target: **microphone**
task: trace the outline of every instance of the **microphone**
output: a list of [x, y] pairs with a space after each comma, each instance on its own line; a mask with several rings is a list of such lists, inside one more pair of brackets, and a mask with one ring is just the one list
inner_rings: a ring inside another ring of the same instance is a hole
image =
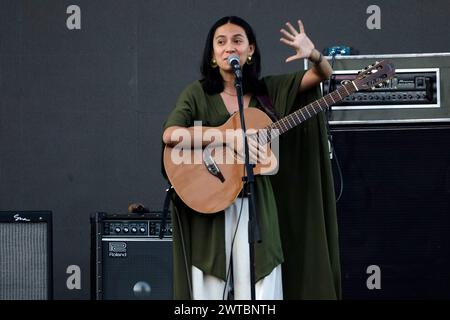
[[232, 68], [235, 74], [238, 79], [242, 79], [242, 73], [240, 65], [240, 59], [238, 55], [234, 54], [233, 54], [229, 56], [227, 60], [228, 63]]

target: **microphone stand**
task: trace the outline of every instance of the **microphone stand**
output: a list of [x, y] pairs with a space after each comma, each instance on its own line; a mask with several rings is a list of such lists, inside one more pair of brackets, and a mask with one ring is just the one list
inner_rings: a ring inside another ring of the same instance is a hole
[[241, 125], [243, 131], [243, 135], [245, 158], [245, 162], [246, 176], [243, 176], [244, 186], [244, 190], [247, 189], [247, 192], [249, 207], [248, 236], [249, 242], [250, 264], [250, 270], [251, 300], [255, 300], [255, 254], [254, 249], [255, 241], [261, 242], [260, 231], [258, 221], [256, 214], [256, 203], [255, 199], [256, 195], [255, 190], [255, 182], [253, 169], [255, 165], [250, 164], [249, 157], [248, 140], [247, 142], [246, 129], [244, 115], [243, 98], [242, 79], [241, 74], [237, 72], [234, 84], [236, 88]]

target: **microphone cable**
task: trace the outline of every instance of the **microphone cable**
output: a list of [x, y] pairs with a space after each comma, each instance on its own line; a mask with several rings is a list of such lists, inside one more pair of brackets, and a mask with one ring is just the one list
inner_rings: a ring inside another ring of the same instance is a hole
[[[240, 196], [241, 201], [238, 218], [234, 232], [231, 244], [230, 255], [225, 283], [222, 296], [222, 300], [225, 300], [226, 289], [230, 280], [230, 274], [232, 267], [232, 260], [234, 244], [240, 222], [241, 217], [243, 208], [244, 199], [243, 194], [244, 196], [244, 190], [246, 187], [245, 183], [244, 186], [240, 193], [241, 193], [241, 198]], [[234, 291], [234, 285], [231, 285], [232, 290]]]
[[[224, 288], [222, 296], [222, 300], [225, 300], [225, 297], [226, 289], [230, 280], [230, 273], [232, 269], [232, 261], [233, 251], [235, 239], [240, 222], [241, 217], [243, 208], [244, 198], [242, 198], [238, 217], [238, 218], [234, 232], [233, 237], [231, 244], [230, 257], [228, 265], [227, 275], [226, 276]], [[234, 292], [234, 285], [229, 284], [231, 287]], [[243, 190], [242, 189], [241, 194], [243, 194]]]
[[[331, 104], [326, 113], [326, 125], [327, 135], [329, 146], [329, 150], [330, 158], [335, 160], [336, 166], [338, 172], [339, 178], [339, 185], [340, 189], [337, 197], [336, 198], [336, 203], [338, 203], [343, 193], [344, 185], [344, 181], [341, 167], [338, 158], [337, 154], [335, 151], [333, 140], [329, 123], [331, 119], [332, 111], [332, 106]], [[332, 58], [331, 61], [331, 68], [334, 70], [335, 57], [339, 52], [333, 49], [330, 53]], [[331, 84], [335, 78], [334, 72], [330, 77], [329, 81], [328, 86], [327, 94], [331, 93]]]

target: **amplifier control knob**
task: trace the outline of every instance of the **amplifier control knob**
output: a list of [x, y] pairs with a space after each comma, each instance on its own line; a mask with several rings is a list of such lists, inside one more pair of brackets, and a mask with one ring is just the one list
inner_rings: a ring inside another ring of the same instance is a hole
[[121, 228], [119, 227], [117, 227], [114, 229], [116, 233], [120, 233], [121, 232]]
[[132, 227], [131, 230], [132, 233], [136, 233], [137, 232], [137, 228], [136, 227]]
[[147, 230], [143, 227], [141, 227], [140, 230], [141, 233], [145, 233], [146, 231]]
[[124, 227], [123, 230], [124, 233], [128, 233], [129, 232], [129, 228], [128, 227]]

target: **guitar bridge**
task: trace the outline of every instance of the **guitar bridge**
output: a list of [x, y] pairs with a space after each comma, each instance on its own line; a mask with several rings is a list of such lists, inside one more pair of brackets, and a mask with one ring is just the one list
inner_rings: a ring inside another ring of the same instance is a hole
[[216, 177], [223, 183], [225, 182], [225, 179], [219, 168], [215, 162], [213, 158], [209, 149], [205, 148], [203, 152], [203, 162], [207, 169], [209, 173]]

